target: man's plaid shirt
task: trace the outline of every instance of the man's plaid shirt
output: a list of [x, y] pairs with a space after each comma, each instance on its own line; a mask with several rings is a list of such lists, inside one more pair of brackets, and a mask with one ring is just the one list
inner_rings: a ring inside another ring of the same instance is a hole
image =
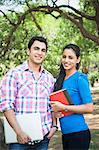
[[49, 95], [52, 91], [53, 90], [54, 82], [55, 81], [52, 75], [47, 71], [41, 67], [40, 75], [38, 80], [35, 79], [35, 73], [34, 75], [33, 71], [29, 70], [28, 66], [28, 62], [27, 61], [20, 65], [14, 69], [10, 70], [5, 76], [1, 82], [0, 91], [0, 107], [1, 111], [3, 111], [13, 109], [15, 110], [16, 114], [31, 113], [33, 113], [40, 112], [41, 116], [43, 132], [44, 135], [48, 133], [49, 132], [52, 125], [51, 109], [50, 104]]

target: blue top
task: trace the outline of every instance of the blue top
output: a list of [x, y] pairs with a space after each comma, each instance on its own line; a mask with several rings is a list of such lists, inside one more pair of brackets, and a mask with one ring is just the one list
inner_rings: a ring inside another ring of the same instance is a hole
[[[79, 72], [75, 72], [75, 73], [68, 78], [69, 79], [64, 80], [63, 85], [63, 89], [67, 89], [68, 92], [72, 100], [75, 105], [79, 105], [88, 103], [92, 103], [92, 99], [91, 94], [89, 87], [88, 78], [87, 80], [87, 75], [84, 74]], [[61, 118], [60, 119], [60, 123], [61, 129], [63, 134], [66, 134], [76, 132], [87, 130], [88, 128], [87, 123], [86, 125], [85, 120], [83, 114], [70, 114], [72, 115], [65, 116]]]

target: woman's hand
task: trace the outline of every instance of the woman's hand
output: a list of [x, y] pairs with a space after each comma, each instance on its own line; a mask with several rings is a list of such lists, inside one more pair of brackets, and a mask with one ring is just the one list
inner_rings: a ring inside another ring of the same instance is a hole
[[54, 112], [58, 112], [66, 109], [66, 105], [62, 104], [62, 103], [57, 101], [53, 101], [52, 103], [51, 101], [51, 105]]

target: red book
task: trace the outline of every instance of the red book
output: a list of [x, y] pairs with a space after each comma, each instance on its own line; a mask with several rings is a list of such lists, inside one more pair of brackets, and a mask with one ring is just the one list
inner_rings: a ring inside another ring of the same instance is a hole
[[[61, 90], [54, 92], [50, 94], [50, 100], [53, 101], [58, 101], [62, 103], [62, 104], [69, 105], [74, 105], [74, 104], [66, 89], [62, 89], [64, 90]], [[61, 111], [65, 117], [66, 116], [67, 116], [73, 113], [74, 112], [69, 111], [65, 112], [67, 111]]]

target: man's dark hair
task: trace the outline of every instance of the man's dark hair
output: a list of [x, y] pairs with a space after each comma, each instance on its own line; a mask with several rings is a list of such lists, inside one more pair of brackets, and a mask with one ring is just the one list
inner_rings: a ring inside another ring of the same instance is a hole
[[32, 45], [36, 40], [41, 42], [45, 43], [46, 47], [46, 51], [47, 49], [47, 44], [48, 46], [47, 42], [46, 38], [45, 38], [41, 36], [35, 36], [31, 38], [28, 44], [28, 48], [30, 49]]

